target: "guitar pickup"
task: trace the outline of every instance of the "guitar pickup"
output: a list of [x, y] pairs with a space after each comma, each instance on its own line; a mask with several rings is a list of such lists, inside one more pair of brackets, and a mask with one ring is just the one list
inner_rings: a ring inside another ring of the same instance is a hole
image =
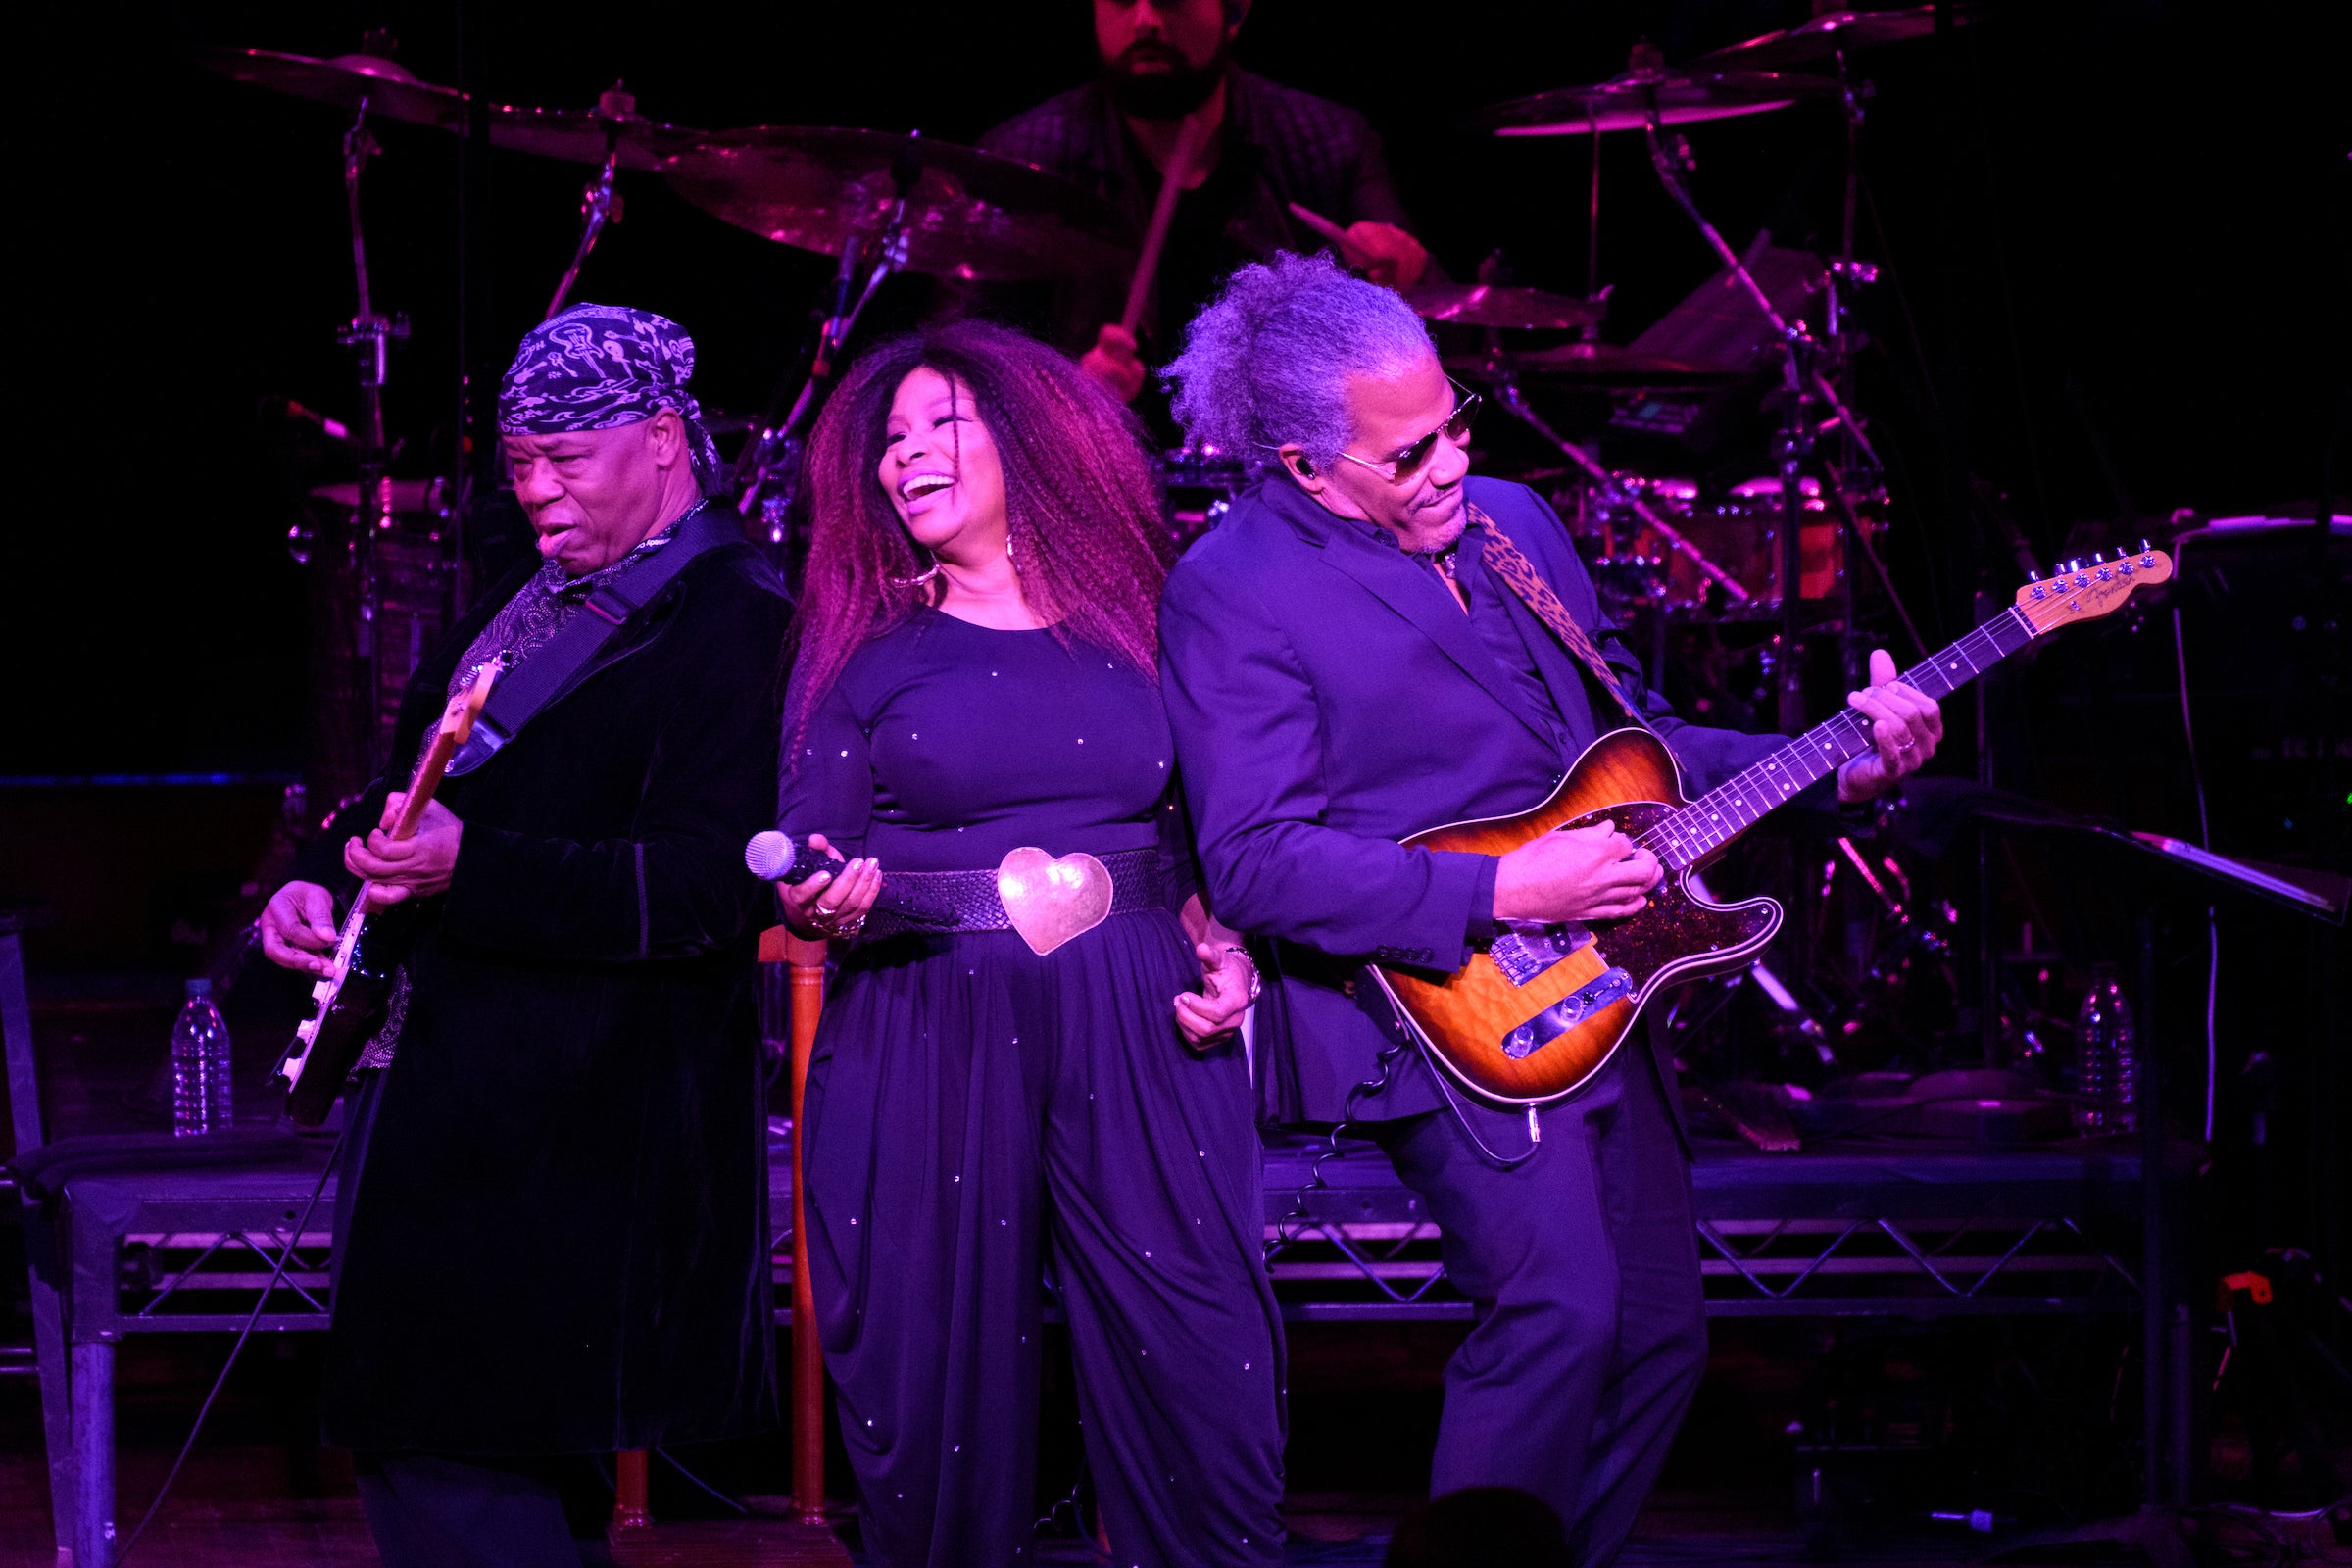
[[1575, 923], [1543, 924], [1530, 922], [1515, 922], [1492, 941], [1487, 953], [1510, 984], [1521, 988], [1564, 958], [1595, 940], [1590, 929]]
[[1621, 967], [1611, 967], [1505, 1036], [1500, 1044], [1503, 1054], [1512, 1059], [1523, 1059], [1595, 1011], [1631, 994], [1635, 988], [1630, 972]]

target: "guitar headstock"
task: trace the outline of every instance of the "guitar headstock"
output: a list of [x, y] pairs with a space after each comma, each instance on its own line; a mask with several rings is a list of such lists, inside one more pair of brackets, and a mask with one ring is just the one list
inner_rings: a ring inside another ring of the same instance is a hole
[[2143, 541], [2138, 551], [2120, 552], [2111, 560], [2095, 555], [2086, 562], [2080, 559], [2064, 563], [2049, 578], [2030, 582], [2016, 592], [2016, 607], [2039, 635], [2073, 622], [2099, 618], [2122, 607], [2135, 589], [2171, 580], [2175, 564], [2167, 553], [2149, 548]]
[[494, 683], [503, 670], [503, 659], [495, 658], [485, 662], [469, 685], [449, 701], [437, 730], [458, 746], [463, 746], [469, 737], [473, 722], [485, 706]]

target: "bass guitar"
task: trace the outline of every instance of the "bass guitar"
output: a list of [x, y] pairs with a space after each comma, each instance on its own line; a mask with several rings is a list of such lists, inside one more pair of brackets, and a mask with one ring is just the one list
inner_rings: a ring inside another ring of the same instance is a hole
[[[1867, 717], [1848, 708], [1694, 801], [1684, 798], [1678, 766], [1660, 739], [1643, 729], [1621, 729], [1594, 740], [1545, 803], [1521, 815], [1448, 824], [1403, 841], [1435, 850], [1501, 855], [1545, 833], [1608, 821], [1658, 857], [1663, 873], [1642, 910], [1627, 919], [1546, 924], [1516, 922], [1452, 974], [1378, 964], [1372, 972], [1409, 1029], [1455, 1079], [1488, 1100], [1518, 1105], [1544, 1104], [1576, 1091], [1610, 1059], [1651, 998], [1664, 987], [1743, 966], [1767, 945], [1782, 923], [1783, 907], [1769, 897], [1721, 906], [1691, 891], [1690, 877], [1768, 812], [1874, 746]], [[2053, 578], [2020, 588], [2014, 606], [1899, 677], [1930, 698], [1940, 699], [1996, 662], [2063, 625], [2101, 617], [2120, 608], [2135, 589], [2170, 580], [2172, 560], [2144, 547], [2111, 562], [2072, 563]]]
[[[299, 1126], [318, 1126], [323, 1121], [365, 1049], [386, 1023], [395, 971], [407, 949], [410, 926], [406, 905], [371, 912], [368, 905], [375, 884], [364, 881], [341, 927], [328, 973], [316, 980], [312, 992], [315, 1006], [278, 1062], [273, 1080], [286, 1088], [288, 1116]], [[466, 743], [503, 665], [495, 659], [448, 706], [409, 784], [403, 805], [388, 833], [396, 841], [413, 837], [454, 755]]]

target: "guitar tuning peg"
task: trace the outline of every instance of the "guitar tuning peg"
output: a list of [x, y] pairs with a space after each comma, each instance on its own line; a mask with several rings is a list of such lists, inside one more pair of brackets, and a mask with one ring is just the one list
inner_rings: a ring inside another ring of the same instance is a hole
[[2103, 564], [2105, 560], [2104, 553], [2095, 551], [2090, 559], [2093, 564]]
[[2151, 547], [2147, 538], [2143, 537], [2138, 541], [2138, 553], [2144, 555], [2151, 553]]
[[2029, 583], [2039, 581], [2039, 574], [2037, 569], [2029, 568], [2026, 573], [2026, 578]]

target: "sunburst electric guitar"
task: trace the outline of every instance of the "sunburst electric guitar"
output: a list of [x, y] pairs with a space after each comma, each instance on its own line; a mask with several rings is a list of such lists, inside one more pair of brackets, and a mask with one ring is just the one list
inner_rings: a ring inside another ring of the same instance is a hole
[[[1685, 799], [1676, 763], [1662, 743], [1645, 729], [1619, 729], [1592, 743], [1548, 801], [1525, 814], [1440, 826], [1404, 841], [1435, 850], [1499, 855], [1549, 832], [1608, 821], [1657, 855], [1664, 873], [1642, 911], [1626, 919], [1555, 924], [1515, 923], [1451, 975], [1386, 965], [1373, 969], [1381, 986], [1436, 1059], [1464, 1085], [1490, 1100], [1533, 1106], [1572, 1093], [1608, 1061], [1650, 999], [1666, 986], [1742, 966], [1766, 946], [1783, 921], [1782, 906], [1769, 897], [1718, 906], [1690, 891], [1690, 875], [1776, 807], [1873, 747], [1868, 720], [1849, 708], [1693, 802]], [[2112, 613], [2138, 588], [2168, 581], [2174, 564], [2165, 553], [2144, 548], [2109, 562], [2074, 563], [2053, 578], [2021, 588], [2013, 607], [1899, 677], [1931, 698], [1940, 699], [1994, 663], [2059, 627]]]
[[[363, 883], [343, 923], [327, 973], [313, 985], [314, 1009], [279, 1061], [275, 1078], [286, 1087], [288, 1115], [299, 1125], [316, 1126], [323, 1121], [364, 1050], [385, 1024], [396, 966], [405, 952], [406, 920], [384, 917], [408, 912], [406, 905], [372, 912], [367, 907], [373, 883]], [[456, 752], [466, 742], [502, 665], [496, 659], [484, 666], [472, 683], [451, 700], [410, 782], [402, 809], [388, 832], [395, 841], [413, 837]]]

